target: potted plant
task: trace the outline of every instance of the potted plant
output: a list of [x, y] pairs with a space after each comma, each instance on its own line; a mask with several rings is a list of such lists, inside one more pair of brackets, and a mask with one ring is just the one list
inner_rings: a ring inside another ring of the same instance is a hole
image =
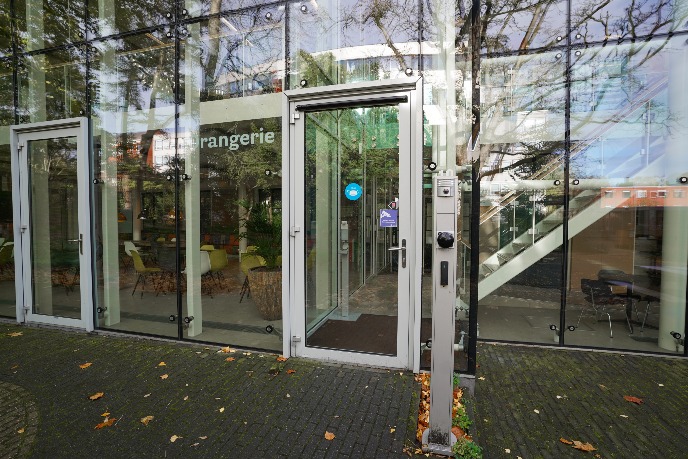
[[282, 249], [281, 245], [282, 229], [281, 213], [279, 208], [270, 206], [262, 202], [256, 203], [242, 202], [242, 206], [245, 210], [245, 214], [242, 220], [242, 230], [239, 236], [246, 239], [250, 245], [256, 249], [251, 254], [261, 258], [261, 265], [248, 270], [247, 275], [252, 298], [262, 318], [269, 320], [276, 320], [282, 317], [282, 280], [281, 259]]

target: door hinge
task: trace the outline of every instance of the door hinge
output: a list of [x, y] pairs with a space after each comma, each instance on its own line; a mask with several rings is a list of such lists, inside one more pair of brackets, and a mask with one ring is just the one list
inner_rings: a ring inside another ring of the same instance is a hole
[[292, 337], [292, 343], [297, 343], [301, 342], [301, 337], [296, 335], [295, 335], [293, 336]]
[[301, 227], [299, 226], [292, 226], [290, 229], [290, 236], [292, 237], [296, 237], [297, 233], [298, 233], [301, 231]]
[[300, 114], [297, 112], [293, 112], [291, 115], [290, 124], [295, 124], [295, 121], [298, 119], [300, 119]]
[[19, 144], [17, 147], [18, 152], [21, 152], [22, 151], [24, 146], [23, 144]]

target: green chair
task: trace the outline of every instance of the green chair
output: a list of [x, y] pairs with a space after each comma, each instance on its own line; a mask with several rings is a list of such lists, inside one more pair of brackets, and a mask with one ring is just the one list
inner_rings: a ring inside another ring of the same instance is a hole
[[[130, 254], [133, 260], [134, 268], [138, 275], [134, 288], [132, 292], [132, 296], [133, 296], [138, 286], [139, 282], [141, 282], [141, 299], [145, 288], [146, 278], [152, 275], [156, 276], [160, 274], [162, 270], [158, 267], [146, 267], [143, 262], [137, 250], [131, 250]], [[157, 292], [157, 282], [154, 287]]]
[[216, 279], [216, 283], [220, 286], [220, 280], [224, 278], [223, 270], [228, 264], [227, 254], [225, 249], [216, 249], [210, 252], [209, 251], [210, 265], [210, 271], [211, 275]]
[[245, 254], [240, 263], [240, 268], [244, 275], [245, 279], [242, 285], [241, 292], [240, 302], [242, 302], [245, 295], [248, 299], [250, 296], [250, 288], [248, 275], [251, 270], [266, 265], [264, 258], [253, 253], [248, 253], [250, 254]]

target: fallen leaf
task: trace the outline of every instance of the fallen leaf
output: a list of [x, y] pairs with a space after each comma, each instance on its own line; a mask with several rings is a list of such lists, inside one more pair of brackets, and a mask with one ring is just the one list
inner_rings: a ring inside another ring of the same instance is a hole
[[13, 366], [9, 369], [13, 370], [18, 368], [19, 366], [19, 364], [17, 364]]
[[108, 412], [105, 412], [101, 414], [101, 417], [107, 417], [112, 413]]
[[276, 361], [279, 362], [283, 362], [287, 361], [287, 358], [283, 356], [278, 356], [280, 357], [277, 357]]
[[559, 440], [560, 442], [568, 445], [572, 445], [573, 443], [573, 442], [569, 440], [562, 437]]
[[222, 406], [219, 410], [220, 413], [223, 413], [225, 410], [224, 406], [223, 408]]
[[602, 384], [597, 385], [599, 386], [601, 390], [608, 390], [606, 386]]
[[287, 393], [286, 396], [286, 398], [290, 398], [291, 397], [289, 393]]
[[205, 436], [201, 436], [197, 438], [204, 440], [205, 440], [209, 437]]
[[93, 364], [90, 362], [85, 363], [78, 366], [82, 369], [85, 369], [91, 366]]
[[335, 435], [332, 433], [328, 431], [326, 431], [324, 436], [326, 440], [331, 441], [335, 438]]
[[164, 380], [168, 378], [169, 376], [168, 374], [164, 374], [160, 376], [160, 379]]
[[632, 396], [625, 395], [624, 398], [627, 401], [640, 405], [644, 403], [643, 399], [642, 399]]
[[170, 442], [173, 443], [178, 439], [183, 438], [183, 437], [175, 435], [174, 435], [170, 437]]
[[579, 441], [574, 440], [573, 443], [573, 448], [578, 449], [584, 451], [594, 451], [597, 449], [590, 444], [591, 443], [583, 443]]
[[96, 429], [103, 429], [101, 428], [112, 426], [116, 420], [116, 418], [105, 418], [103, 422], [96, 425], [95, 428]]
[[296, 370], [292, 369], [289, 369], [285, 372], [288, 374], [292, 374], [296, 373]]
[[188, 395], [183, 398], [184, 401], [188, 400], [189, 396], [188, 398]]
[[223, 353], [227, 353], [231, 352], [231, 349], [228, 347], [223, 347], [225, 348], [221, 348], [219, 352]]
[[244, 352], [243, 355], [245, 356], [249, 356], [252, 354], [249, 352]]
[[18, 337], [23, 335], [23, 332], [11, 332], [13, 333], [8, 333], [8, 336], [13, 337]]
[[197, 443], [193, 443], [191, 446], [191, 447], [195, 447], [199, 446], [200, 443], [196, 442]]
[[25, 432], [25, 428], [21, 428], [16, 432], [19, 434], [23, 434]]
[[504, 453], [510, 454], [511, 452], [511, 450], [507, 448], [508, 449], [503, 450], [506, 452]]
[[390, 433], [394, 433], [396, 429], [394, 428], [390, 428]]
[[626, 415], [622, 415], [624, 414], [620, 415], [620, 417], [627, 418], [629, 417]]
[[163, 361], [161, 361], [158, 365], [159, 367], [166, 366], [166, 363]]
[[561, 399], [563, 397], [559, 395], [556, 396], [557, 399]]
[[99, 392], [90, 396], [89, 399], [93, 401], [101, 398], [105, 395], [104, 394], [103, 392]]
[[145, 398], [149, 397], [151, 394], [152, 393], [147, 393], [149, 394], [145, 394], [144, 397]]
[[664, 384], [659, 383], [658, 386], [660, 387], [664, 387]]
[[148, 415], [150, 416], [146, 416], [142, 418], [141, 418], [140, 422], [145, 425], [148, 425], [149, 422], [154, 419], [154, 416]]
[[225, 359], [227, 362], [232, 362], [236, 360], [234, 357], [229, 357]]
[[536, 409], [532, 410], [535, 412], [533, 413], [539, 414], [540, 412], [540, 411]]
[[486, 378], [482, 376], [478, 378], [479, 380], [484, 381], [485, 379]]

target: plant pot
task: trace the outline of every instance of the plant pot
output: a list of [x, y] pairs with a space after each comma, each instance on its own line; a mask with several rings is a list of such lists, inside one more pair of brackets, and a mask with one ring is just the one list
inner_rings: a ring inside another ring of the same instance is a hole
[[266, 270], [262, 268], [250, 270], [248, 274], [251, 297], [256, 306], [261, 317], [266, 320], [276, 320], [281, 319], [282, 313], [282, 274], [281, 270]]

